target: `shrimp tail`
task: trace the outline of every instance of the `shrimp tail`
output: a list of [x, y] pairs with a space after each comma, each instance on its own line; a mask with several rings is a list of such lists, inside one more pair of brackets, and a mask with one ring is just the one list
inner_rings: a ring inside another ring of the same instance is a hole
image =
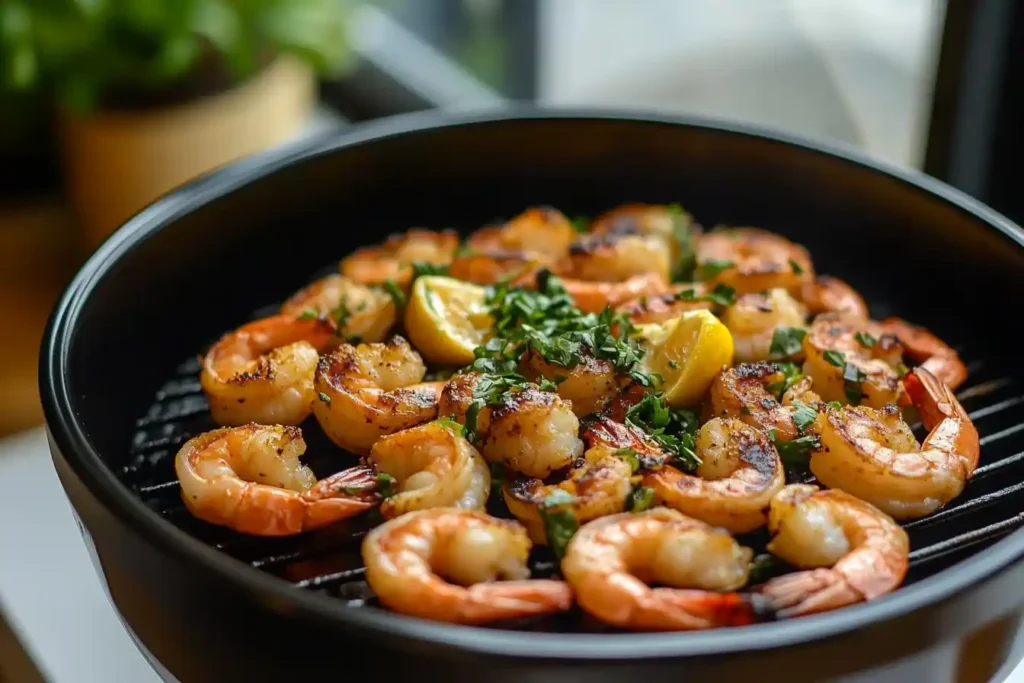
[[302, 494], [301, 498], [305, 502], [302, 529], [306, 531], [322, 527], [360, 513], [378, 505], [380, 501], [378, 479], [373, 470], [364, 466], [357, 466], [335, 474], [318, 481], [312, 488]]
[[956, 454], [964, 465], [966, 477], [970, 477], [977, 465], [980, 452], [980, 441], [976, 428], [966, 411], [956, 398], [950, 386], [921, 366], [908, 372], [903, 381], [906, 392], [919, 414], [924, 425], [930, 432], [922, 444], [922, 450], [936, 449]]
[[506, 581], [476, 584], [465, 589], [465, 597], [460, 606], [460, 623], [480, 623], [542, 616], [566, 611], [571, 607], [573, 598], [571, 589], [566, 582], [554, 580], [539, 579], [522, 581]]
[[702, 590], [664, 588], [655, 590], [653, 594], [662, 611], [667, 606], [677, 611], [681, 621], [699, 620], [701, 628], [749, 625], [772, 617], [775, 613], [771, 602], [760, 595], [745, 593], [719, 593]]
[[858, 591], [839, 573], [828, 569], [806, 570], [778, 577], [770, 580], [757, 589], [757, 594], [766, 601], [767, 609], [778, 619], [784, 619], [827, 611], [863, 601], [866, 597]]

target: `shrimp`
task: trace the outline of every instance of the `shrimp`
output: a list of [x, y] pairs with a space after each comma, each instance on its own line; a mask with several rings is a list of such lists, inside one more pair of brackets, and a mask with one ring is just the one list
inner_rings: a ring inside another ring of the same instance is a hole
[[714, 418], [701, 427], [696, 437], [696, 453], [702, 460], [693, 476], [667, 466], [644, 476], [644, 485], [654, 489], [655, 500], [704, 522], [727, 529], [735, 533], [745, 533], [759, 528], [765, 524], [764, 511], [772, 496], [785, 485], [784, 470], [776, 449], [765, 434], [736, 419]]
[[788, 442], [798, 436], [798, 429], [791, 412], [778, 401], [768, 388], [771, 384], [785, 381], [776, 364], [763, 362], [738, 365], [722, 371], [711, 384], [707, 412], [716, 417], [736, 418], [753, 427], [764, 430], [773, 429], [778, 440]]
[[377, 485], [373, 472], [366, 467], [356, 467], [317, 481], [312, 471], [299, 461], [307, 446], [298, 427], [250, 425], [213, 430], [195, 437], [184, 444], [175, 457], [175, 468], [184, 504], [194, 516], [210, 523], [228, 527], [242, 533], [264, 536], [285, 536], [312, 530], [352, 516], [375, 506], [379, 499], [375, 492]]
[[527, 379], [534, 381], [544, 378], [558, 382], [557, 393], [563, 399], [570, 402], [574, 413], [579, 417], [598, 411], [611, 400], [618, 388], [620, 380], [611, 361], [598, 359], [589, 349], [582, 348], [577, 358], [578, 364], [571, 368], [565, 368], [548, 361], [539, 353], [531, 349], [524, 354], [520, 362], [520, 370]]
[[637, 456], [643, 469], [655, 469], [661, 466], [667, 457], [660, 447], [649, 438], [642, 430], [612, 418], [608, 413], [613, 411], [606, 411], [590, 416], [581, 421], [580, 436], [587, 448], [587, 453], [605, 447], [614, 450], [628, 450]]
[[732, 335], [734, 344], [734, 354], [737, 362], [749, 362], [769, 360], [772, 356], [771, 349], [774, 334], [779, 327], [805, 328], [806, 308], [784, 289], [776, 288], [764, 293], [753, 293], [742, 295], [722, 313], [721, 319]]
[[664, 240], [654, 235], [606, 233], [580, 236], [570, 247], [568, 257], [558, 267], [559, 275], [584, 281], [621, 282], [634, 276], [654, 272], [667, 282], [671, 279], [671, 254]]
[[776, 234], [757, 228], [743, 228], [717, 229], [700, 237], [696, 246], [697, 269], [703, 280], [712, 285], [721, 283], [733, 287], [738, 294], [755, 293], [781, 287], [794, 295], [799, 293], [804, 282], [812, 280], [814, 275], [810, 257], [806, 249]]
[[[665, 279], [657, 273], [649, 272], [633, 276], [621, 282], [593, 282], [567, 278], [559, 278], [562, 284], [573, 301], [576, 307], [587, 313], [599, 313], [609, 306], [614, 308], [627, 301], [643, 296], [657, 296], [670, 292], [671, 288]], [[530, 287], [536, 287], [535, 276], [518, 279], [515, 283]]]
[[[583, 453], [583, 442], [578, 438], [579, 423], [570, 403], [561, 399], [557, 394], [541, 391], [535, 385], [528, 385], [524, 388], [515, 388], [475, 412], [473, 430], [480, 442], [482, 455], [490, 462], [499, 462], [515, 471], [529, 476], [542, 478], [569, 465]], [[476, 402], [475, 393], [480, 381], [490, 381], [476, 373], [460, 373], [449, 380], [442, 390], [439, 405], [439, 412], [442, 416], [451, 417], [462, 424], [466, 424], [468, 414]]]
[[708, 290], [704, 283], [687, 283], [678, 285], [672, 285], [670, 291], [663, 294], [645, 295], [625, 301], [617, 305], [617, 312], [625, 315], [634, 324], [659, 324], [678, 317], [686, 312], [700, 309], [713, 310], [715, 306], [713, 302], [702, 298]]
[[503, 486], [503, 496], [509, 510], [526, 528], [532, 541], [537, 544], [549, 544], [541, 510], [554, 512], [567, 511], [579, 525], [602, 516], [623, 512], [631, 490], [631, 465], [609, 448], [600, 446], [586, 452], [583, 458], [575, 463], [567, 478], [557, 484], [545, 484], [541, 479], [520, 477], [506, 480]]
[[867, 305], [859, 293], [847, 283], [840, 279], [828, 276], [819, 276], [812, 280], [804, 281], [800, 291], [800, 299], [806, 306], [810, 314], [815, 315], [822, 313], [837, 313], [857, 319], [865, 320], [869, 318], [869, 313]]
[[454, 278], [482, 285], [494, 284], [504, 279], [515, 276], [536, 268], [540, 265], [536, 260], [522, 252], [492, 250], [487, 252], [469, 252], [456, 255], [449, 269], [449, 275]]
[[891, 405], [879, 410], [863, 407], [839, 409], [825, 407], [812, 428], [818, 435], [824, 449], [811, 455], [810, 470], [825, 486], [844, 490], [866, 501], [900, 521], [930, 514], [958, 496], [977, 465], [980, 449], [978, 433], [968, 415], [949, 388], [924, 369], [918, 367], [908, 373], [904, 381], [909, 398], [918, 411], [929, 434], [919, 447], [910, 429], [900, 418], [898, 409]]
[[898, 402], [902, 391], [899, 379], [902, 349], [896, 336], [888, 333], [875, 337], [870, 333], [874, 329], [868, 322], [844, 318], [834, 314], [818, 315], [812, 324], [802, 344], [805, 357], [803, 372], [812, 378], [815, 390], [826, 401], [838, 401], [844, 404], [861, 402], [875, 408]]
[[395, 494], [385, 499], [381, 506], [381, 511], [386, 520], [411, 511], [437, 507], [483, 510], [490, 491], [490, 473], [488, 465], [469, 442], [438, 421], [434, 421], [383, 437], [374, 444], [370, 452], [369, 460], [379, 472], [383, 472], [395, 478]]
[[340, 275], [330, 275], [315, 282], [293, 295], [282, 307], [281, 312], [285, 315], [327, 317], [337, 325], [337, 335], [342, 338], [368, 342], [378, 342], [384, 339], [397, 320], [397, 310], [393, 299], [385, 290], [361, 285]]
[[417, 261], [434, 265], [445, 265], [450, 264], [459, 245], [459, 237], [454, 230], [437, 231], [420, 229], [412, 229], [404, 233], [391, 235], [382, 244], [360, 248], [341, 261], [340, 273], [356, 283], [367, 285], [380, 285], [392, 281], [404, 288], [411, 282], [413, 274], [412, 264]]
[[299, 424], [310, 414], [314, 397], [313, 380], [319, 353], [335, 339], [333, 325], [321, 320], [301, 320], [291, 315], [276, 315], [253, 322], [225, 335], [210, 348], [203, 359], [200, 381], [207, 398], [213, 420], [220, 425], [241, 425], [250, 422], [289, 424]]
[[811, 485], [789, 485], [772, 498], [769, 516], [769, 529], [775, 535], [768, 547], [768, 551], [805, 570], [772, 579], [759, 588], [758, 593], [768, 599], [777, 618], [796, 617], [830, 610], [873, 599], [892, 591], [900, 585], [908, 569], [909, 540], [904, 530], [883, 512], [855, 497], [839, 490], [821, 490]]
[[950, 347], [926, 329], [897, 318], [890, 317], [878, 323], [880, 330], [884, 333], [895, 335], [901, 344], [905, 355], [954, 390], [967, 378], [966, 367], [955, 350]]
[[502, 225], [485, 227], [475, 232], [468, 240], [468, 246], [473, 252], [487, 254], [520, 253], [531, 259], [547, 264], [553, 264], [566, 255], [572, 242], [576, 237], [576, 232], [569, 220], [561, 212], [549, 207], [540, 207], [529, 209]]
[[420, 356], [403, 337], [394, 336], [387, 343], [362, 344], [355, 346], [344, 344], [332, 353], [321, 358], [316, 368], [315, 383], [318, 400], [314, 401], [313, 412], [327, 436], [340, 447], [360, 455], [366, 455], [379, 438], [437, 418], [439, 394], [444, 384], [440, 382], [422, 382], [426, 369]]
[[[604, 622], [623, 628], [654, 630], [691, 630], [751, 624], [759, 617], [761, 598], [736, 593], [748, 580], [752, 551], [739, 545], [728, 533], [669, 509], [657, 508], [645, 512], [617, 514], [593, 520], [578, 530], [569, 543], [561, 568], [582, 609]], [[651, 582], [671, 587], [651, 588]]]
[[402, 515], [372, 530], [363, 540], [362, 551], [368, 584], [384, 605], [397, 612], [428, 619], [463, 624], [474, 624], [557, 613], [569, 609], [572, 601], [571, 589], [562, 581], [529, 579], [530, 571], [526, 564], [531, 545], [524, 528], [515, 522], [494, 518], [477, 511], [448, 508], [435, 508]]

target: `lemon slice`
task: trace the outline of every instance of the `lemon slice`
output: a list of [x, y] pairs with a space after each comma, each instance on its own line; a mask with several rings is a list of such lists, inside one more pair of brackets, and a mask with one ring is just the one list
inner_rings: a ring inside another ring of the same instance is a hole
[[638, 340], [646, 350], [644, 361], [650, 371], [660, 374], [664, 380], [662, 386], [665, 402], [674, 407], [689, 407], [698, 403], [708, 389], [713, 380], [722, 369], [731, 365], [734, 351], [732, 336], [723, 323], [708, 310], [693, 310], [660, 324], [642, 325], [638, 327]]
[[489, 315], [485, 301], [485, 289], [476, 285], [448, 277], [438, 276], [422, 276], [415, 280], [405, 314], [405, 330], [413, 344], [428, 361], [441, 364], [464, 365], [474, 361], [474, 349], [487, 341], [493, 333], [493, 318]]

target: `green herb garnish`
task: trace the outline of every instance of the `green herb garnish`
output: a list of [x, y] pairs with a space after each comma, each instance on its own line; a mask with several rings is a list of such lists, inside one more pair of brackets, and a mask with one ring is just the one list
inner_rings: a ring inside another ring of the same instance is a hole
[[397, 308], [402, 308], [405, 303], [405, 294], [399, 286], [394, 280], [389, 278], [383, 284], [384, 288], [391, 297]]
[[449, 266], [444, 264], [435, 264], [428, 262], [413, 262], [411, 265], [413, 272], [413, 280], [422, 276], [446, 276], [449, 272]]
[[735, 289], [731, 286], [720, 283], [718, 283], [711, 292], [698, 296], [695, 289], [684, 290], [676, 294], [676, 300], [692, 302], [706, 301], [721, 306], [732, 306], [735, 302]]
[[396, 491], [395, 489], [396, 479], [392, 476], [386, 473], [380, 473], [377, 475], [378, 491], [382, 497], [386, 499], [395, 495]]
[[319, 400], [329, 406], [331, 405], [331, 397], [323, 392], [319, 392], [318, 395]]
[[635, 450], [631, 448], [621, 448], [615, 451], [615, 455], [622, 457], [630, 466], [631, 473], [635, 473], [639, 470], [641, 465], [640, 460]]
[[793, 413], [793, 419], [799, 431], [802, 432], [809, 426], [814, 423], [817, 417], [817, 411], [807, 404], [800, 401], [792, 401]]
[[699, 269], [702, 280], [710, 280], [714, 278], [723, 271], [733, 267], [735, 265], [732, 261], [726, 260], [720, 260], [710, 259], [699, 264]]
[[654, 489], [649, 487], [639, 486], [633, 489], [627, 501], [627, 509], [632, 512], [637, 513], [647, 510], [653, 502], [654, 498]]
[[845, 357], [843, 353], [835, 350], [828, 350], [823, 353], [824, 358], [827, 362], [836, 367], [843, 367], [845, 363]]
[[837, 401], [830, 401], [825, 404], [825, 405], [830, 408], [836, 409], [840, 409], [843, 407], [842, 406], [841, 402]]
[[778, 326], [774, 330], [769, 350], [769, 354], [771, 358], [789, 358], [798, 354], [802, 351], [802, 343], [805, 338], [807, 333], [805, 329], [796, 327]]
[[506, 474], [505, 466], [499, 462], [490, 462], [491, 486], [491, 495], [496, 496], [500, 495]]
[[869, 348], [873, 347], [878, 342], [876, 338], [868, 333], [862, 332], [856, 332], [853, 338], [862, 346]]
[[768, 434], [776, 448], [785, 467], [790, 468], [801, 468], [806, 469], [809, 463], [811, 453], [821, 449], [819, 438], [815, 435], [804, 435], [786, 442], [778, 440], [775, 429], [769, 429]]
[[451, 416], [443, 416], [434, 420], [434, 423], [452, 432], [457, 436], [463, 437], [465, 430], [463, 425], [458, 422]]
[[696, 262], [693, 244], [693, 223], [692, 216], [688, 213], [678, 204], [670, 204], [665, 207], [673, 223], [672, 233], [678, 248], [679, 255], [676, 263], [673, 267], [671, 275], [673, 280], [679, 282], [686, 282], [692, 280]]
[[336, 321], [337, 330], [340, 331], [345, 327], [351, 315], [351, 312], [348, 307], [346, 302], [342, 301], [338, 306], [330, 311], [329, 316]]
[[590, 219], [585, 216], [577, 216], [569, 221], [576, 233], [588, 233], [590, 226]]
[[318, 314], [315, 310], [311, 309], [304, 309], [297, 318], [298, 320], [303, 321], [315, 320], [319, 318]]
[[548, 544], [558, 559], [564, 558], [566, 547], [578, 528], [578, 523], [572, 510], [555, 510], [554, 508], [573, 503], [575, 499], [572, 495], [561, 489], [557, 489], [548, 496], [538, 507], [538, 512], [544, 524]]
[[798, 365], [790, 362], [776, 362], [774, 364], [777, 371], [783, 374], [784, 378], [782, 382], [772, 383], [766, 388], [780, 399], [785, 392], [797, 382], [804, 377]]
[[755, 585], [763, 583], [769, 579], [782, 573], [785, 567], [784, 563], [773, 555], [766, 553], [755, 556], [751, 566], [749, 577], [748, 585]]
[[627, 410], [625, 420], [627, 425], [640, 430], [646, 434], [671, 456], [673, 465], [687, 471], [694, 471], [701, 462], [695, 451], [695, 440], [698, 424], [696, 416], [692, 412], [671, 409], [657, 393], [646, 393], [641, 401]]
[[798, 262], [792, 259], [789, 259], [789, 264], [794, 274], [801, 275], [804, 271]]
[[867, 378], [866, 373], [857, 366], [847, 362], [843, 367], [844, 390], [849, 403], [858, 406], [863, 397], [863, 392], [860, 384]]

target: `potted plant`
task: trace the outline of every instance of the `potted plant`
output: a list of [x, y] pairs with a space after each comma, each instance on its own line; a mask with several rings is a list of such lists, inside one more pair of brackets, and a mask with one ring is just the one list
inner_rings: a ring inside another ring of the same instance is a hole
[[54, 105], [61, 159], [72, 206], [91, 246], [97, 244], [128, 217], [161, 194], [199, 174], [289, 138], [304, 124], [315, 100], [315, 72], [333, 72], [345, 65], [347, 54], [346, 22], [351, 6], [344, 0], [4, 0], [0, 5], [0, 89], [42, 92]]

